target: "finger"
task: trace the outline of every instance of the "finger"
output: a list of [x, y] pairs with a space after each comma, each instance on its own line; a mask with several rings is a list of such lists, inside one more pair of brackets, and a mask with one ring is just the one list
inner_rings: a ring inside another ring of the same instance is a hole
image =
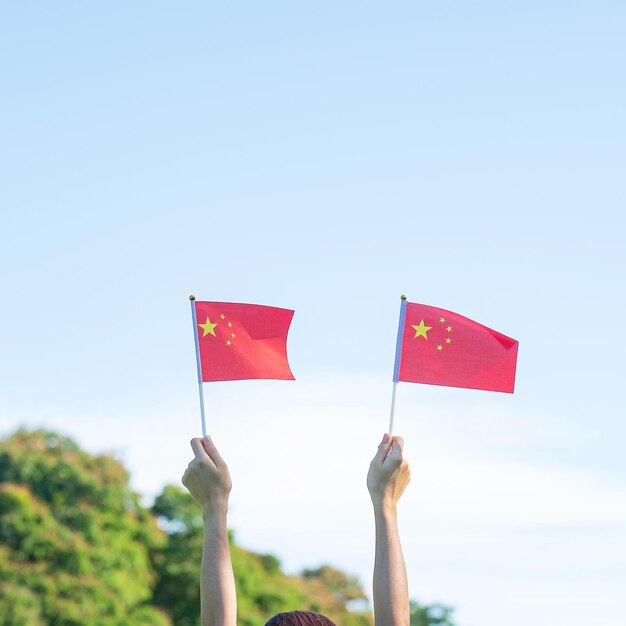
[[202, 443], [203, 440], [200, 438], [193, 438], [190, 443], [195, 455], [196, 459], [201, 459], [206, 458], [207, 455]]
[[389, 453], [389, 450], [392, 444], [392, 439], [389, 434], [385, 433], [372, 462], [382, 464]]
[[204, 448], [205, 453], [207, 454], [217, 467], [224, 467], [226, 464], [222, 458], [210, 436], [205, 436], [202, 441]]

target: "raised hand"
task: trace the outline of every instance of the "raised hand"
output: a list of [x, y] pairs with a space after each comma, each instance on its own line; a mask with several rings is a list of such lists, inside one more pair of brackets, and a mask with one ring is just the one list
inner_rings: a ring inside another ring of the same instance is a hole
[[371, 463], [367, 477], [367, 484], [374, 505], [395, 505], [404, 491], [410, 480], [410, 469], [408, 463], [403, 457], [403, 451], [404, 441], [402, 437], [395, 437], [385, 434]]
[[189, 464], [182, 478], [182, 482], [203, 510], [203, 514], [221, 512], [227, 508], [229, 495], [232, 487], [232, 483], [228, 468], [209, 436], [202, 438], [193, 438], [190, 443], [196, 457]]

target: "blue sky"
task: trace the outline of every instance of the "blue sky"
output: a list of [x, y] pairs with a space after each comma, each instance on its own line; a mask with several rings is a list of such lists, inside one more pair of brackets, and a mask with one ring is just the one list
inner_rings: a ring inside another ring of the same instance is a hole
[[[456, 605], [459, 625], [619, 623], [626, 607], [619, 597], [626, 570], [626, 479], [624, 405], [624, 189], [626, 88], [623, 81], [625, 8], [620, 2], [531, 2], [520, 3], [240, 3], [233, 7], [162, 3], [22, 3], [0, 7], [0, 321], [0, 431], [6, 435], [21, 424], [59, 429], [93, 450], [113, 450], [131, 467], [135, 487], [149, 496], [182, 473], [199, 424], [188, 294], [204, 299], [261, 303], [296, 309], [288, 346], [296, 383], [247, 382], [205, 386], [210, 427], [229, 460], [236, 480], [231, 522], [245, 546], [277, 553], [291, 570], [326, 560], [369, 581], [371, 538], [362, 474], [387, 423], [399, 296], [457, 311], [521, 341], [515, 396], [401, 384], [398, 393], [397, 432], [405, 435], [415, 478], [405, 497], [403, 530], [412, 594], [425, 601], [441, 600]], [[311, 500], [337, 513], [329, 519], [310, 510]]]

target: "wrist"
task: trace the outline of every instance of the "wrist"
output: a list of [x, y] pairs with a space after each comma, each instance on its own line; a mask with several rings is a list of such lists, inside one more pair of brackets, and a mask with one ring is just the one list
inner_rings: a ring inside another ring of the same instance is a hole
[[380, 497], [372, 497], [372, 502], [375, 514], [379, 514], [387, 516], [397, 516], [397, 501], [390, 498]]
[[226, 520], [228, 507], [228, 501], [217, 503], [207, 503], [202, 506], [202, 515], [205, 522], [218, 522]]

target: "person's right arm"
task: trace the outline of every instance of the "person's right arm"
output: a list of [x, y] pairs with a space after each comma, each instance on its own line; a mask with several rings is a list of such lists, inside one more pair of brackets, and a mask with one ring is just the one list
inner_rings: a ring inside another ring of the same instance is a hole
[[375, 626], [410, 626], [410, 614], [408, 585], [404, 560], [398, 532], [397, 519], [397, 503], [410, 479], [410, 472], [408, 464], [402, 455], [403, 441], [402, 437], [391, 437], [386, 433], [370, 466], [367, 478], [367, 483], [374, 509], [376, 536], [375, 559], [373, 581], [373, 593]]
[[232, 485], [228, 468], [210, 438], [195, 438], [191, 442], [195, 455], [183, 477], [183, 483], [201, 507], [204, 521], [204, 535], [201, 565], [201, 626], [237, 626], [237, 605], [235, 584], [230, 554], [226, 521], [229, 495]]

